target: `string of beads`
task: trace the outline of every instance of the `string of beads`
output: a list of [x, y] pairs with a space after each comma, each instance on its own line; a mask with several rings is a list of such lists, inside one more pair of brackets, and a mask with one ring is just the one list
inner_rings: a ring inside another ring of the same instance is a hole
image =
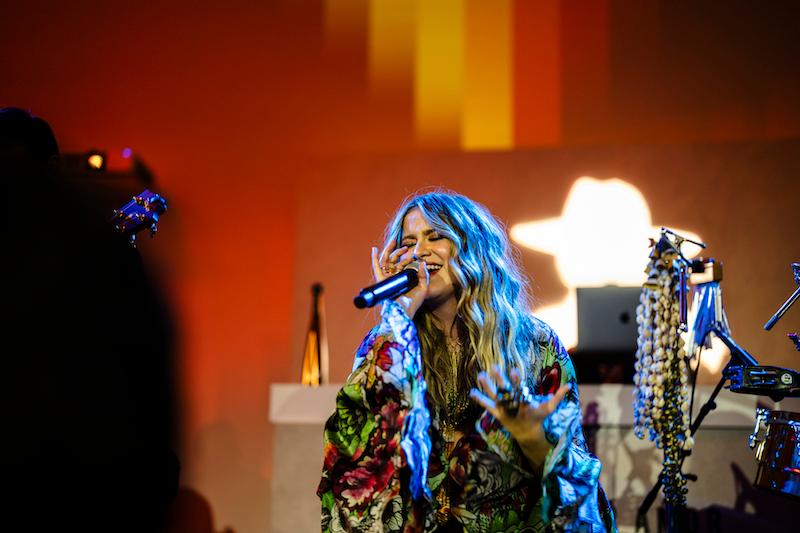
[[644, 286], [637, 309], [638, 345], [635, 364], [633, 409], [634, 413], [634, 434], [641, 439], [648, 437], [663, 453], [662, 483], [666, 502], [685, 506], [686, 482], [681, 472], [682, 457], [695, 445], [690, 430], [688, 367], [683, 338], [679, 336], [680, 320], [679, 288], [680, 284], [680, 265], [674, 252], [660, 252], [655, 248], [647, 268], [648, 280]]

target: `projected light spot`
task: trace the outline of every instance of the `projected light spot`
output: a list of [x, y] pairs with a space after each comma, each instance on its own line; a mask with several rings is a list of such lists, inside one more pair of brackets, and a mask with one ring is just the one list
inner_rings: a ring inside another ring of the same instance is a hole
[[[636, 187], [620, 179], [601, 180], [586, 176], [577, 179], [569, 193], [560, 217], [516, 224], [509, 229], [512, 240], [524, 247], [554, 256], [559, 277], [568, 290], [568, 296], [560, 302], [536, 309], [536, 315], [555, 328], [568, 348], [577, 345], [577, 314], [575, 288], [580, 287], [599, 287], [608, 285], [629, 286], [640, 286], [645, 279], [643, 270], [647, 260], [649, 239], [658, 237], [661, 225], [653, 225], [650, 210], [644, 197]], [[669, 227], [689, 239], [700, 240], [697, 234], [670, 225]], [[687, 243], [683, 249], [688, 258], [699, 253], [700, 248]]]

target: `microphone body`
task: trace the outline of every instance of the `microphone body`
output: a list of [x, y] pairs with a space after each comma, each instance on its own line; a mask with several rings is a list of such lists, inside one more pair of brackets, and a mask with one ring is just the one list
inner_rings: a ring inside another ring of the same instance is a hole
[[419, 263], [415, 261], [406, 266], [404, 270], [387, 278], [380, 282], [365, 288], [354, 298], [354, 305], [359, 309], [371, 307], [387, 299], [391, 299], [407, 292], [418, 285], [419, 281], [418, 275]]

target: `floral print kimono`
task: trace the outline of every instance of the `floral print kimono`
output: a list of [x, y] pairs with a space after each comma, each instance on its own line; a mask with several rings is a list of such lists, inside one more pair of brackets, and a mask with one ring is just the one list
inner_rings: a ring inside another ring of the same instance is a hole
[[[558, 408], [543, 423], [544, 434], [553, 447], [545, 461], [541, 475], [532, 473], [518, 445], [496, 419], [485, 411], [448, 453], [440, 432], [437, 413], [427, 410], [421, 356], [415, 326], [398, 304], [388, 301], [381, 310], [382, 322], [368, 334], [357, 351], [353, 371], [337, 397], [336, 411], [327, 422], [324, 435], [324, 467], [317, 493], [322, 503], [322, 531], [327, 532], [399, 532], [460, 531], [473, 532], [616, 531], [613, 514], [598, 481], [601, 466], [599, 460], [589, 453], [583, 436], [575, 377], [570, 358], [552, 330], [545, 324], [537, 320], [538, 343], [535, 347], [533, 374], [538, 377], [535, 394], [549, 395], [568, 382], [573, 386]], [[445, 530], [436, 519], [442, 502], [432, 496], [447, 482], [450, 522]]]

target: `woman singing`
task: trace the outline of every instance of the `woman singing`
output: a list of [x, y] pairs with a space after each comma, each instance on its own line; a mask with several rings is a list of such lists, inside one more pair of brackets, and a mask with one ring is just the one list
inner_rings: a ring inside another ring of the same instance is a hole
[[613, 515], [598, 480], [601, 462], [588, 452], [582, 432], [576, 382], [570, 358], [551, 328], [531, 315], [527, 287], [501, 225], [481, 206], [458, 194], [438, 192], [416, 196], [404, 204], [386, 230], [386, 245], [380, 253], [372, 249], [373, 276], [379, 282], [416, 260], [420, 263], [418, 287], [383, 305], [380, 324], [369, 333], [357, 351], [352, 373], [337, 397], [336, 411], [326, 423], [323, 475], [317, 492], [322, 501], [322, 531], [453, 532], [616, 531]]

